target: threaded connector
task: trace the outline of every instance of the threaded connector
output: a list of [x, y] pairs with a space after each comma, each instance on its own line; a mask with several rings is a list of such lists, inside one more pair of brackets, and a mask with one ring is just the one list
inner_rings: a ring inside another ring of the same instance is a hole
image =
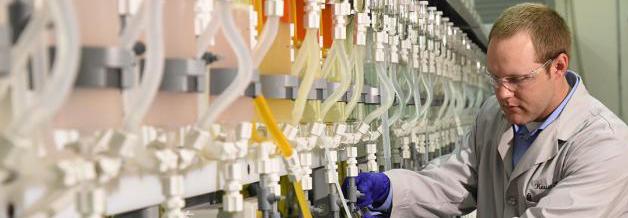
[[264, 8], [264, 12], [266, 15], [267, 16], [274, 16], [281, 17], [283, 16], [284, 8], [284, 1], [282, 0], [266, 0], [265, 3]]
[[305, 2], [305, 18], [304, 20], [305, 24], [305, 28], [310, 29], [319, 29], [320, 27], [321, 11], [321, 7], [319, 4], [318, 0], [304, 0]]

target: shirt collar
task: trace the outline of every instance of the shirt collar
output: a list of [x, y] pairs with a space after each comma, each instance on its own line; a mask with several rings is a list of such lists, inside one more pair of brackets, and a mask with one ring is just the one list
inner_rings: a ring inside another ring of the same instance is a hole
[[[534, 135], [538, 134], [542, 130], [543, 130], [552, 123], [556, 120], [565, 107], [567, 103], [571, 98], [575, 92], [575, 88], [579, 83], [581, 79], [577, 74], [569, 70], [568, 70], [565, 77], [566, 77], [567, 81], [570, 86], [570, 90], [568, 94], [558, 107], [547, 117], [537, 129], [530, 131], [530, 135]], [[513, 129], [516, 134], [520, 128], [525, 127], [525, 125], [513, 125]]]

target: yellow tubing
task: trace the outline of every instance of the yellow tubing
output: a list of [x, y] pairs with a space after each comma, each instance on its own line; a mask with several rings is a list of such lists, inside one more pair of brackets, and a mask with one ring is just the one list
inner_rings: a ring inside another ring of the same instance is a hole
[[312, 218], [311, 212], [310, 212], [308, 204], [305, 197], [303, 189], [301, 185], [300, 181], [294, 181], [293, 184], [298, 203], [302, 213], [302, 216], [305, 218]]
[[364, 54], [364, 50], [363, 46], [355, 45], [352, 53], [354, 64], [353, 68], [355, 85], [353, 87], [353, 93], [349, 102], [346, 107], [345, 116], [343, 117], [343, 121], [346, 121], [351, 114], [361, 96], [364, 80], [363, 64]]
[[[321, 111], [319, 121], [322, 121], [326, 115], [332, 107], [345, 93], [351, 85], [351, 70], [349, 65], [349, 61], [345, 49], [344, 40], [336, 39], [332, 46], [334, 58], [338, 58], [339, 67], [337, 75], [339, 76], [340, 80], [340, 87], [333, 92], [323, 103], [321, 106]], [[331, 61], [336, 61], [332, 59]]]
[[[291, 124], [295, 126], [299, 124], [304, 112], [306, 100], [316, 76], [320, 70], [320, 47], [317, 38], [316, 29], [308, 29], [306, 35], [304, 43], [301, 49], [306, 49], [307, 54], [303, 54], [307, 56], [307, 66], [299, 87], [297, 97], [295, 101], [292, 113], [292, 120]], [[292, 71], [293, 75], [298, 75], [298, 72]]]
[[275, 140], [280, 151], [282, 156], [287, 157], [292, 156], [293, 152], [292, 148], [288, 141], [280, 130], [274, 118], [264, 97], [262, 96], [257, 96], [254, 100], [256, 109], [260, 115], [262, 120], [266, 125], [270, 133]]
[[[262, 120], [266, 125], [272, 136], [275, 140], [282, 155], [285, 158], [291, 157], [293, 155], [293, 151], [287, 139], [279, 129], [264, 97], [260, 95], [254, 99], [255, 105], [257, 110], [261, 116]], [[310, 212], [309, 207], [305, 198], [303, 189], [299, 181], [293, 181], [293, 184], [298, 203], [302, 213], [303, 217], [308, 218], [312, 217]]]

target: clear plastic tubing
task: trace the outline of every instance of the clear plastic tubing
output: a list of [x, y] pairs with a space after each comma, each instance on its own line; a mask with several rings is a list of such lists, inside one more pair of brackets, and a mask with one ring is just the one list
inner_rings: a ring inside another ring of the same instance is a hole
[[125, 117], [125, 128], [128, 130], [138, 130], [145, 116], [149, 109], [151, 104], [157, 93], [163, 76], [164, 56], [163, 21], [162, 23], [163, 13], [163, 0], [151, 0], [144, 3], [147, 17], [146, 38], [147, 45], [146, 60], [143, 77], [137, 91], [132, 93], [129, 109], [131, 109]]
[[57, 59], [53, 66], [51, 76], [44, 86], [42, 90], [43, 95], [39, 97], [37, 101], [14, 119], [9, 125], [7, 130], [9, 135], [18, 136], [26, 136], [43, 121], [49, 119], [62, 105], [65, 99], [72, 90], [78, 71], [78, 67], [80, 55], [80, 40], [77, 20], [73, 5], [70, 0], [49, 1], [52, 19], [53, 18], [55, 24], [58, 42], [57, 49]]
[[241, 96], [249, 85], [253, 75], [253, 60], [243, 38], [239, 32], [231, 14], [231, 7], [228, 2], [218, 1], [218, 13], [222, 22], [222, 26], [225, 37], [235, 53], [238, 63], [238, 69], [237, 74], [230, 85], [224, 90], [222, 94], [218, 96], [201, 117], [201, 118], [198, 122], [198, 126], [203, 129], [209, 129], [220, 113], [227, 109], [229, 105], [235, 101], [240, 96]]

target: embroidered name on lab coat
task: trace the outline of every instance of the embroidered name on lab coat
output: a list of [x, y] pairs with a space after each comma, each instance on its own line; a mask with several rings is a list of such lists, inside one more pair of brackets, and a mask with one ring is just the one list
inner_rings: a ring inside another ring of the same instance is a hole
[[545, 184], [541, 182], [535, 182], [534, 184], [534, 188], [537, 189], [551, 189], [556, 186], [558, 182], [555, 182], [551, 184]]

